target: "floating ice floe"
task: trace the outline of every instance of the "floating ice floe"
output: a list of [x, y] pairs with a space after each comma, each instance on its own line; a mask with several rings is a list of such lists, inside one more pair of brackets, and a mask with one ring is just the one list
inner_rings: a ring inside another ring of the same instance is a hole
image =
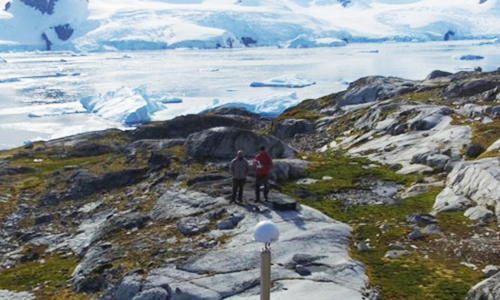
[[265, 116], [274, 117], [280, 114], [288, 108], [297, 105], [302, 101], [298, 98], [296, 93], [276, 93], [268, 95], [262, 97], [247, 99], [242, 99], [240, 103], [240, 101], [229, 102], [225, 102], [221, 103], [218, 99], [214, 99], [213, 103], [206, 110], [222, 107], [239, 107], [244, 108], [249, 111]]
[[454, 56], [454, 59], [463, 60], [480, 60], [484, 59], [484, 57], [479, 55], [475, 55], [469, 54], [468, 55], [456, 56]]
[[315, 82], [305, 78], [299, 76], [294, 74], [290, 74], [288, 75], [284, 75], [270, 79], [266, 81], [256, 82], [252, 82], [250, 86], [255, 87], [279, 87], [296, 88], [300, 88], [316, 84]]
[[56, 116], [68, 114], [85, 113], [86, 109], [82, 105], [81, 103], [77, 102], [70, 103], [62, 103], [46, 105], [42, 105], [30, 106], [31, 110], [28, 115], [30, 117], [39, 117]]
[[215, 68], [201, 68], [197, 71], [202, 72], [218, 72], [219, 70], [220, 69], [213, 67]]
[[123, 87], [115, 91], [112, 91], [96, 97], [86, 97], [80, 100], [84, 107], [89, 113], [93, 113], [105, 119], [112, 121], [121, 123], [125, 125], [131, 125], [143, 123], [149, 121], [154, 113], [165, 108], [163, 105], [151, 100], [147, 95], [144, 86], [134, 89]]

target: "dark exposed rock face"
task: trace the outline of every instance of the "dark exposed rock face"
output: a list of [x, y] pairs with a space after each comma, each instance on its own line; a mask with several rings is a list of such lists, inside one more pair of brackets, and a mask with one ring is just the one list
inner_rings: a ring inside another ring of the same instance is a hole
[[252, 156], [258, 152], [259, 146], [264, 145], [273, 158], [290, 158], [294, 156], [294, 151], [281, 141], [273, 136], [267, 135], [262, 136], [248, 130], [238, 128], [226, 127], [218, 127], [191, 134], [186, 141], [185, 147], [189, 155], [196, 159], [202, 160], [209, 159], [229, 159], [233, 158], [238, 150], [242, 150], [248, 155]]
[[205, 115], [209, 113], [224, 116], [235, 116], [250, 117], [256, 119], [260, 119], [261, 117], [260, 115], [249, 111], [243, 108], [237, 107], [219, 107], [205, 112]]
[[488, 79], [473, 79], [473, 80], [462, 82], [453, 83], [448, 86], [446, 90], [446, 95], [449, 97], [468, 97], [473, 96], [477, 94], [482, 93], [495, 88], [500, 84], [500, 80]]
[[25, 4], [38, 10], [43, 14], [47, 13], [49, 15], [53, 14], [55, 5], [58, 0], [19, 0]]
[[308, 133], [314, 130], [314, 124], [309, 121], [300, 119], [284, 119], [286, 120], [281, 120], [276, 123], [273, 127], [272, 134], [281, 139], [285, 139], [293, 137], [297, 134], [301, 134]]
[[434, 70], [436, 71], [432, 71], [427, 77], [426, 80], [430, 80], [438, 78], [448, 77], [454, 74], [447, 72], [438, 70]]
[[63, 25], [55, 26], [54, 29], [60, 40], [65, 41], [69, 39], [72, 35], [74, 31], [70, 24], [65, 24]]
[[175, 118], [171, 120], [163, 122], [151, 123], [140, 127], [132, 132], [132, 136], [134, 140], [149, 139], [166, 139], [185, 138], [189, 136], [190, 134], [215, 127], [222, 127], [220, 126], [228, 127], [251, 128], [251, 123], [246, 120], [221, 116], [195, 115], [188, 115]]
[[472, 143], [467, 147], [466, 152], [466, 156], [470, 157], [471, 158], [476, 158], [480, 156], [485, 150], [482, 146], [476, 143]]

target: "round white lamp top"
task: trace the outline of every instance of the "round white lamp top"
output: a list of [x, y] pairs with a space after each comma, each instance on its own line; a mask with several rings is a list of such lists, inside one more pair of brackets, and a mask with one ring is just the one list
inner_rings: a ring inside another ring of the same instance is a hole
[[266, 244], [270, 244], [270, 243], [278, 241], [279, 237], [279, 230], [277, 226], [271, 221], [261, 221], [255, 226], [254, 233], [254, 239], [256, 242], [260, 242]]

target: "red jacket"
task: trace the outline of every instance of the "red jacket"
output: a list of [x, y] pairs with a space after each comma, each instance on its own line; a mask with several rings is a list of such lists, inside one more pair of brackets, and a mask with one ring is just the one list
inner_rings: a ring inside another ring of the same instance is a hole
[[273, 162], [271, 156], [266, 152], [259, 152], [254, 158], [253, 163], [254, 161], [256, 175], [269, 175], [270, 171], [273, 166]]

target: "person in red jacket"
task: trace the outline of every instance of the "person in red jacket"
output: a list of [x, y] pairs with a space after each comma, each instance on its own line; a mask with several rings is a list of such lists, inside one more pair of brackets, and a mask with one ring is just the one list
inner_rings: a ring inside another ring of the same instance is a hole
[[273, 161], [270, 155], [266, 151], [265, 145], [259, 148], [259, 153], [255, 156], [253, 161], [255, 168], [255, 199], [258, 203], [260, 200], [260, 189], [261, 185], [264, 185], [264, 200], [268, 202], [269, 185], [268, 180], [270, 171], [273, 166]]

